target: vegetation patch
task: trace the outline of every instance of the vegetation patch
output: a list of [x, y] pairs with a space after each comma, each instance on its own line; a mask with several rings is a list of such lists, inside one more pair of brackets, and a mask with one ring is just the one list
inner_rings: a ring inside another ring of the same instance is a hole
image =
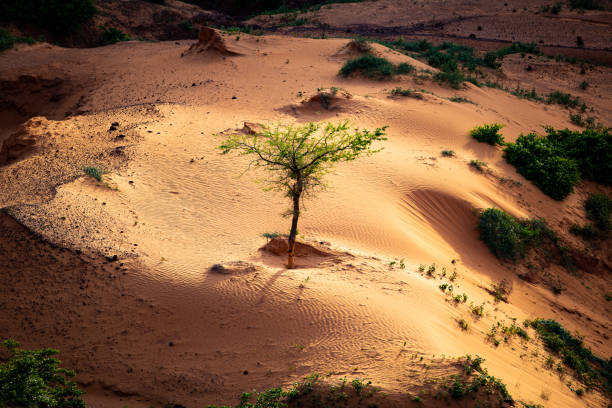
[[100, 41], [102, 45], [107, 45], [130, 40], [129, 36], [120, 30], [116, 28], [112, 27], [108, 28], [103, 26], [99, 26], [102, 31], [100, 37]]
[[103, 171], [96, 167], [87, 167], [83, 169], [83, 172], [87, 175], [93, 178], [98, 181], [102, 181]]
[[0, 364], [0, 406], [17, 407], [81, 408], [85, 408], [85, 404], [81, 397], [83, 393], [77, 386], [73, 379], [75, 375], [74, 371], [59, 367], [60, 361], [53, 357], [60, 352], [54, 349], [30, 350], [20, 349], [20, 344], [11, 339], [7, 339], [2, 344], [8, 354], [8, 358]]
[[547, 348], [560, 357], [564, 365], [574, 370], [578, 379], [588, 387], [593, 387], [597, 386], [609, 393], [612, 393], [612, 360], [607, 361], [594, 355], [590, 349], [585, 347], [583, 341], [583, 337], [577, 334], [573, 335], [563, 328], [561, 324], [551, 319], [536, 319], [525, 323], [535, 329], [539, 337]]
[[484, 359], [477, 356], [473, 359], [468, 354], [464, 365], [462, 374], [453, 375], [443, 381], [440, 387], [440, 392], [447, 400], [462, 400], [469, 396], [476, 401], [476, 406], [496, 406], [501, 407], [507, 404], [514, 405], [514, 402], [507, 389], [506, 385], [499, 379], [488, 374], [487, 370], [482, 367]]
[[423, 94], [419, 93], [414, 90], [406, 89], [400, 87], [396, 87], [391, 91], [391, 95], [394, 96], [401, 96], [410, 97], [421, 100], [423, 99]]
[[13, 48], [15, 44], [20, 43], [26, 43], [30, 45], [34, 44], [36, 42], [30, 37], [25, 37], [13, 36], [7, 31], [3, 29], [0, 29], [0, 51]]
[[585, 208], [588, 218], [594, 222], [598, 229], [606, 232], [612, 229], [611, 217], [612, 211], [612, 199], [606, 195], [601, 193], [599, 194], [590, 194], [585, 203]]
[[476, 103], [464, 97], [452, 97], [448, 99], [452, 102], [459, 103], [469, 103], [474, 104]]
[[340, 71], [340, 74], [345, 78], [357, 73], [371, 79], [383, 80], [390, 79], [395, 75], [408, 73], [413, 71], [415, 69], [410, 64], [404, 63], [395, 65], [386, 59], [369, 54], [367, 54], [347, 61]]
[[495, 123], [493, 124], [485, 124], [482, 126], [478, 126], [474, 128], [470, 131], [470, 135], [474, 138], [480, 142], [484, 142], [493, 145], [504, 145], [504, 137], [499, 133], [500, 129], [505, 126], [501, 124]]
[[519, 136], [515, 143], [507, 143], [504, 152], [504, 156], [509, 163], [515, 166], [518, 172], [533, 182], [546, 194], [557, 200], [562, 200], [573, 191], [573, 187], [583, 178], [589, 179], [604, 185], [612, 185], [612, 136], [607, 129], [585, 129], [584, 131], [558, 130], [548, 127], [546, 130], [547, 136], [540, 136], [534, 133]]
[[495, 256], [500, 259], [508, 259], [514, 261], [521, 257], [525, 256], [526, 252], [532, 247], [542, 242], [543, 238], [546, 237], [557, 240], [555, 234], [548, 228], [543, 220], [535, 219], [526, 219], [520, 220], [499, 209], [493, 208], [488, 208], [481, 213], [479, 224], [480, 237]]

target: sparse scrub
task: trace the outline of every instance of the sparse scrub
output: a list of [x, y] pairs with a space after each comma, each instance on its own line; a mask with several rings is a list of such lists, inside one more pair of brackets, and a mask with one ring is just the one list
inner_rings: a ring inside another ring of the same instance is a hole
[[398, 65], [394, 65], [384, 58], [379, 57], [369, 54], [367, 54], [347, 61], [340, 71], [341, 75], [346, 78], [354, 74], [358, 73], [370, 79], [385, 80], [391, 79], [396, 74], [402, 74], [410, 72], [414, 69], [411, 65], [404, 63]]
[[461, 103], [468, 103], [475, 104], [474, 102], [464, 97], [452, 97], [448, 99], [452, 102]]
[[596, 356], [589, 349], [584, 346], [583, 337], [578, 335], [573, 335], [563, 328], [563, 326], [554, 320], [550, 319], [536, 319], [530, 322], [530, 326], [535, 329], [543, 343], [555, 354], [561, 357], [563, 364], [573, 369], [581, 382], [588, 386], [599, 386], [607, 392], [612, 392], [612, 361], [607, 361]]
[[461, 329], [465, 331], [468, 330], [469, 325], [467, 321], [463, 318], [458, 320], [458, 323]]
[[26, 43], [30, 45], [34, 44], [36, 42], [30, 37], [17, 37], [13, 36], [7, 31], [3, 29], [0, 29], [0, 51], [13, 48], [15, 44], [20, 43]]
[[396, 87], [391, 91], [391, 95], [394, 96], [398, 96], [413, 97], [413, 98], [422, 100], [424, 96], [420, 93], [419, 93], [414, 90], [406, 89], [400, 87]]
[[485, 162], [474, 159], [472, 159], [469, 163], [469, 165], [473, 167], [477, 170], [481, 172], [483, 172], [486, 167], [487, 167], [487, 163]]
[[73, 379], [75, 375], [74, 371], [59, 367], [60, 361], [54, 357], [60, 351], [52, 349], [32, 350], [34, 351], [20, 349], [20, 344], [10, 338], [2, 343], [8, 354], [8, 359], [0, 362], [0, 407], [37, 407], [60, 408], [85, 408], [85, 404], [82, 399], [83, 392], [79, 390], [76, 383]]
[[594, 227], [590, 224], [588, 224], [581, 226], [578, 224], [573, 224], [569, 230], [573, 235], [580, 236], [587, 240], [592, 240], [597, 238], [598, 234]]
[[593, 221], [599, 230], [606, 232], [612, 230], [612, 223], [610, 218], [612, 213], [612, 199], [603, 193], [598, 194], [590, 194], [585, 203], [585, 207], [588, 218]]
[[87, 167], [83, 169], [83, 172], [87, 175], [93, 178], [98, 181], [102, 181], [103, 173], [103, 171], [96, 167]]
[[454, 157], [456, 155], [454, 151], [452, 150], [442, 150], [441, 153], [442, 156], [447, 157]]
[[101, 44], [105, 45], [114, 44], [118, 42], [127, 41], [130, 39], [129, 36], [120, 30], [114, 27], [108, 28], [100, 25], [101, 32], [100, 39]]
[[485, 124], [482, 126], [478, 126], [474, 128], [470, 131], [470, 135], [474, 138], [480, 142], [484, 142], [493, 145], [504, 145], [504, 137], [498, 131], [505, 126], [501, 124], [495, 123], [493, 124]]
[[[573, 108], [582, 107], [579, 97], [573, 97], [571, 94], [558, 91], [553, 91], [547, 95], [547, 100], [546, 98], [547, 103], [552, 104], [558, 104], [566, 107], [567, 108]], [[586, 110], [586, 105], [582, 110]]]

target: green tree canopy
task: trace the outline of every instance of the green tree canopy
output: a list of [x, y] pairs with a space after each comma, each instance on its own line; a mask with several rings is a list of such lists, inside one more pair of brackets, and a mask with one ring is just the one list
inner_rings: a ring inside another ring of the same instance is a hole
[[300, 199], [304, 196], [312, 193], [319, 187], [323, 186], [323, 176], [329, 172], [335, 163], [343, 161], [351, 161], [362, 155], [368, 155], [381, 151], [372, 147], [373, 142], [386, 140], [384, 127], [371, 131], [364, 129], [352, 128], [348, 121], [338, 124], [328, 123], [324, 125], [312, 122], [302, 126], [285, 125], [265, 126], [262, 131], [252, 134], [236, 133], [228, 135], [219, 147], [223, 155], [235, 151], [242, 155], [254, 157], [251, 164], [256, 167], [261, 167], [268, 171], [272, 178], [266, 180], [268, 188], [284, 192], [292, 202], [292, 223], [289, 237], [288, 268], [294, 268], [294, 257], [295, 241], [300, 210]]

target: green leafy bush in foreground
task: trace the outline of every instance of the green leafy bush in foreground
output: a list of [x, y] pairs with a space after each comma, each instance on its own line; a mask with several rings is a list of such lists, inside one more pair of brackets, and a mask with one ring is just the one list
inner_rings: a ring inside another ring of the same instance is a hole
[[345, 77], [358, 73], [368, 78], [382, 80], [389, 79], [398, 74], [405, 74], [413, 71], [414, 67], [407, 63], [403, 63], [395, 65], [386, 59], [369, 54], [367, 54], [347, 61], [340, 71], [340, 74]]
[[479, 228], [481, 238], [497, 258], [515, 260], [520, 257], [524, 256], [527, 250], [541, 241], [543, 234], [553, 234], [542, 220], [520, 220], [499, 209], [494, 208], [490, 208], [483, 211], [480, 215]]
[[478, 126], [474, 128], [470, 131], [470, 135], [474, 138], [480, 142], [484, 142], [493, 145], [504, 145], [504, 137], [498, 132], [504, 125], [496, 123], [493, 124], [485, 124], [482, 126]]
[[0, 407], [36, 407], [59, 408], [84, 408], [85, 405], [81, 397], [83, 393], [71, 379], [76, 375], [73, 371], [59, 367], [60, 361], [52, 356], [59, 354], [59, 350], [49, 349], [35, 350], [31, 351], [20, 349], [20, 344], [10, 339], [4, 341], [3, 345], [9, 354], [8, 360], [0, 365]]
[[584, 131], [558, 130], [548, 127], [546, 130], [547, 136], [541, 136], [534, 133], [519, 136], [515, 143], [507, 143], [503, 154], [509, 163], [515, 166], [518, 172], [528, 179], [532, 181], [546, 194], [557, 200], [562, 200], [573, 191], [573, 187], [583, 178], [589, 179], [604, 185], [612, 185], [612, 136], [607, 129], [585, 129]]

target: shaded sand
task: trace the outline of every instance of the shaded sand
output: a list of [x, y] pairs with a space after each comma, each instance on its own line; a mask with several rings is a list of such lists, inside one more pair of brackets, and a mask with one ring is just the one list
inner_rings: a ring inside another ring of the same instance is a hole
[[[507, 141], [544, 124], [570, 128], [567, 109], [521, 100], [505, 92], [468, 85], [459, 92], [406, 75], [388, 83], [337, 76], [342, 60], [337, 54], [347, 41], [242, 36], [239, 41], [243, 55], [200, 58], [203, 54], [180, 57], [191, 43], [126, 43], [95, 49], [32, 48], [0, 55], [0, 74], [35, 71], [53, 61], [52, 74], [69, 75], [82, 91], [70, 117], [49, 122], [47, 141], [30, 156], [0, 168], [0, 207], [9, 207], [2, 216], [1, 258], [7, 260], [1, 282], [0, 337], [12, 336], [30, 347], [59, 347], [66, 365], [76, 368], [91, 406], [144, 405], [173, 402], [189, 406], [234, 402], [242, 391], [290, 383], [314, 372], [370, 379], [404, 407], [409, 393], [417, 393], [431, 370], [419, 360], [478, 354], [486, 358], [490, 373], [503, 379], [514, 398], [551, 407], [605, 406], [604, 396], [592, 391], [580, 398], [565, 385], [568, 379], [543, 368], [546, 352], [536, 340], [524, 344], [516, 338], [495, 348], [484, 335], [497, 320], [551, 317], [587, 336], [584, 342], [602, 357], [610, 357], [610, 305], [602, 300], [609, 287], [609, 273], [570, 273], [552, 264], [545, 269], [562, 281], [566, 291], [558, 297], [543, 283], [530, 284], [516, 278], [522, 267], [498, 262], [477, 237], [475, 209], [497, 206], [517, 216], [542, 216], [565, 237], [568, 223], [584, 219], [580, 201], [597, 187], [586, 183], [564, 202], [552, 201], [502, 160], [500, 150], [471, 140], [467, 130], [484, 122], [503, 122]], [[308, 201], [299, 228], [302, 238], [327, 248], [334, 256], [297, 258], [298, 270], [285, 270], [283, 258], [257, 250], [266, 243], [263, 232], [286, 232], [288, 221], [279, 216], [288, 204], [282, 195], [263, 191], [255, 180], [263, 173], [247, 172], [248, 159], [219, 155], [220, 132], [253, 123], [324, 121], [350, 120], [355, 126], [371, 128], [389, 125], [383, 152], [341, 166], [328, 178], [329, 190]], [[467, 293], [467, 303], [449, 302], [438, 287], [444, 280], [416, 272], [420, 263], [457, 270], [456, 293]], [[302, 110], [304, 97], [330, 87], [342, 88], [353, 97], [339, 101], [340, 109], [316, 108], [316, 100]], [[514, 282], [509, 304], [495, 303], [485, 289], [504, 278]], [[426, 89], [424, 100], [388, 97], [395, 86]], [[106, 171], [100, 183], [84, 175], [83, 168], [94, 164]], [[488, 162], [487, 171], [480, 173], [467, 165], [472, 158]], [[477, 320], [468, 307], [484, 303], [485, 315]], [[458, 93], [476, 104], [458, 104], [447, 100]], [[604, 101], [596, 106], [604, 122], [611, 120]], [[226, 274], [209, 269], [215, 264], [233, 265]], [[415, 60], [382, 49], [398, 62]], [[468, 332], [457, 327], [460, 317], [470, 321]], [[441, 158], [441, 149], [455, 150], [455, 158]], [[49, 117], [60, 108], [50, 105]]]

